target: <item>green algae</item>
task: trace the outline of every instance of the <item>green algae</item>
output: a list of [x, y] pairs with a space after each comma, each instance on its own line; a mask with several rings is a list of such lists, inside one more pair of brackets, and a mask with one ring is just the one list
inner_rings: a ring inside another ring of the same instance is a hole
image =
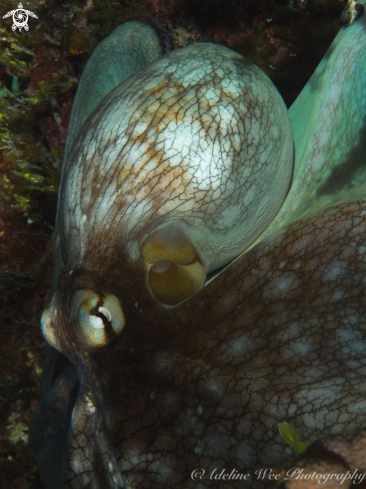
[[292, 446], [296, 455], [299, 455], [305, 451], [307, 447], [306, 444], [300, 441], [295, 429], [290, 424], [286, 422], [282, 422], [277, 424], [279, 432], [284, 441], [291, 446]]

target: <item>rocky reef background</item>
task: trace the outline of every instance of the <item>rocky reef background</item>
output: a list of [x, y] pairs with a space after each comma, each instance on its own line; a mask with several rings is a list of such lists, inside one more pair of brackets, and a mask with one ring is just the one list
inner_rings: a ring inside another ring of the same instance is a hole
[[28, 445], [28, 425], [40, 396], [44, 342], [39, 326], [41, 312], [49, 297], [52, 268], [52, 236], [57, 200], [58, 183], [70, 114], [80, 74], [95, 46], [119, 24], [130, 18], [145, 18], [154, 22], [171, 37], [175, 48], [204, 40], [222, 44], [246, 56], [262, 68], [277, 86], [289, 107], [307, 81], [338, 31], [340, 16], [345, 4], [344, 0], [74, 0], [64, 2], [53, 0], [31, 0], [23, 2], [23, 7], [35, 13], [39, 19], [29, 18], [29, 32], [12, 32], [12, 18], [1, 19], [7, 12], [17, 8], [18, 1], [2, 0], [0, 6], [0, 489], [41, 489], [42, 485]]

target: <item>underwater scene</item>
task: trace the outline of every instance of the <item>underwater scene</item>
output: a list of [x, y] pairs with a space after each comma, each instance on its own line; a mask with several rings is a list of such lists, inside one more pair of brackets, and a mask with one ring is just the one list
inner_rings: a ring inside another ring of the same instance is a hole
[[73, 1], [1, 0], [0, 19], [0, 489], [278, 488], [295, 489], [366, 487], [365, 373], [366, 369], [366, 0], [77, 0]]

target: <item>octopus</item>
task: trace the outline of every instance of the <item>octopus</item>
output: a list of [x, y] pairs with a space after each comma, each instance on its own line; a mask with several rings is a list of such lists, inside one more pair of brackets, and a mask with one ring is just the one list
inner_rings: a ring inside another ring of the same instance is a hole
[[[366, 411], [366, 16], [361, 14], [343, 27], [299, 97], [288, 111], [275, 86], [260, 69], [242, 56], [222, 46], [203, 42], [170, 52], [156, 27], [134, 20], [121, 25], [97, 47], [84, 70], [73, 107], [60, 186], [54, 250], [55, 267], [51, 299], [42, 316], [42, 330], [47, 343], [42, 396], [30, 428], [31, 443], [45, 489], [169, 488], [264, 487], [273, 468], [292, 464], [294, 449], [285, 443], [278, 430], [278, 423], [289, 423], [308, 447], [293, 464], [305, 474], [337, 474], [321, 481], [324, 487], [347, 487], [353, 480], [336, 478], [352, 469], [355, 484], [366, 470], [366, 433], [363, 429]], [[285, 488], [319, 487], [318, 479], [307, 478], [276, 478]], [[250, 474], [245, 479], [216, 477], [224, 473]]]

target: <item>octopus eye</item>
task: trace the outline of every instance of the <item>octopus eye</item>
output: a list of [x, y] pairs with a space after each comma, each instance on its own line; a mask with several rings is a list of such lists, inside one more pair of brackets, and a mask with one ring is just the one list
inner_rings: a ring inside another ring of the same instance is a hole
[[98, 307], [96, 311], [91, 310], [90, 313], [90, 321], [95, 328], [102, 329], [106, 327], [112, 321], [112, 317], [110, 312], [107, 308], [103, 307]]
[[[72, 304], [72, 314], [73, 324], [80, 339], [89, 346], [94, 347], [98, 347], [105, 346], [112, 342], [121, 332], [125, 323], [123, 312], [119, 301], [115, 296], [109, 295], [101, 296], [91, 291], [86, 291], [80, 290], [75, 292]], [[104, 304], [100, 305], [101, 301]]]

